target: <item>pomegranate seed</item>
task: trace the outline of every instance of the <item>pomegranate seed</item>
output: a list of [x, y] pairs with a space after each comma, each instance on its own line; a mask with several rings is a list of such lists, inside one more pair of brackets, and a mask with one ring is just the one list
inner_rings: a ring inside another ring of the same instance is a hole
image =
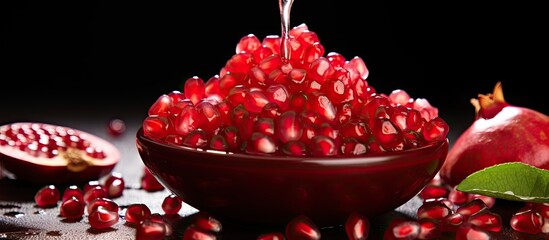
[[397, 224], [391, 228], [392, 232], [394, 238], [399, 239], [415, 239], [419, 236], [420, 230], [421, 228], [419, 223], [415, 221], [404, 221], [402, 222]]
[[120, 211], [119, 210], [119, 208], [118, 204], [111, 199], [102, 197], [101, 198], [97, 198], [88, 203], [86, 207], [86, 210], [88, 214], [92, 212], [97, 208], [100, 206], [104, 208], [109, 211], [116, 212]]
[[258, 38], [253, 34], [249, 34], [246, 36], [242, 37], [236, 47], [236, 53], [239, 53], [243, 51], [248, 52], [253, 52], [260, 48], [262, 44]]
[[125, 182], [123, 178], [121, 173], [117, 172], [111, 172], [111, 173], [107, 178], [104, 185], [106, 189], [107, 195], [110, 198], [116, 198], [122, 196], [124, 188], [125, 188]]
[[141, 181], [141, 188], [149, 192], [151, 192], [160, 191], [164, 189], [164, 186], [151, 174], [147, 168], [145, 168], [145, 174], [142, 176]]
[[71, 185], [67, 187], [66, 188], [63, 192], [63, 194], [61, 200], [63, 202], [73, 197], [74, 197], [78, 200], [83, 203], [83, 191], [76, 185]]
[[512, 215], [510, 220], [510, 224], [511, 228], [515, 230], [515, 231], [532, 234], [536, 234], [540, 233], [544, 224], [544, 219], [539, 213], [535, 211], [531, 208], [526, 207], [521, 209], [517, 212]]
[[345, 229], [348, 239], [353, 240], [363, 240], [368, 239], [370, 227], [370, 224], [369, 219], [361, 214], [355, 212], [351, 214], [350, 214], [345, 223]]
[[256, 132], [254, 132], [251, 136], [250, 140], [247, 142], [246, 151], [248, 153], [261, 153], [268, 154], [275, 153], [277, 149], [275, 141], [269, 136], [262, 133]]
[[451, 190], [448, 195], [448, 199], [454, 203], [456, 205], [462, 205], [469, 201], [469, 193], [463, 192], [456, 189], [457, 186], [454, 186]]
[[475, 226], [470, 224], [463, 224], [456, 230], [455, 237], [456, 240], [485, 240], [494, 239], [490, 234], [490, 233]]
[[423, 129], [422, 134], [423, 132], [423, 137], [428, 141], [441, 141], [445, 139], [449, 131], [449, 127], [447, 124], [443, 119], [439, 117], [435, 117], [426, 123]]
[[193, 104], [197, 104], [203, 97], [204, 93], [205, 85], [204, 81], [200, 78], [196, 76], [195, 76], [186, 80], [184, 84], [184, 93], [186, 98], [191, 100]]
[[149, 109], [148, 112], [148, 116], [168, 116], [172, 113], [170, 111], [173, 107], [174, 102], [173, 104], [172, 98], [165, 94], [162, 94]]
[[208, 102], [200, 102], [196, 105], [196, 109], [199, 116], [199, 123], [198, 127], [202, 129], [207, 132], [212, 132], [216, 130], [220, 127], [222, 123], [221, 119], [221, 115], [217, 108], [212, 104]]
[[126, 125], [124, 121], [120, 119], [111, 119], [108, 123], [107, 128], [107, 132], [112, 136], [116, 137], [122, 135], [126, 130]]
[[364, 80], [368, 78], [369, 72], [362, 58], [355, 56], [350, 60], [345, 63], [344, 68], [348, 70], [351, 74], [351, 78], [353, 82], [357, 81], [361, 79]]
[[492, 212], [487, 209], [484, 210], [476, 213], [470, 216], [469, 217], [467, 221], [471, 224], [488, 231], [496, 232], [500, 232], [502, 225], [501, 217], [499, 214]]
[[303, 142], [299, 141], [290, 141], [285, 143], [282, 149], [283, 153], [290, 156], [304, 156], [307, 154], [307, 150], [306, 146]]
[[346, 156], [352, 156], [361, 155], [367, 153], [367, 146], [359, 142], [357, 139], [353, 138], [345, 138], [341, 146], [341, 153]]
[[435, 219], [439, 220], [453, 213], [451, 209], [445, 204], [441, 201], [437, 200], [427, 200], [419, 207], [417, 211], [417, 215], [418, 219], [422, 219], [426, 218], [431, 219]]
[[68, 219], [77, 219], [82, 217], [84, 213], [84, 203], [80, 200], [73, 196], [71, 196], [71, 197], [67, 199], [62, 201], [60, 208], [60, 215]]
[[108, 196], [107, 192], [103, 186], [95, 186], [93, 187], [84, 193], [83, 197], [84, 201], [85, 204], [89, 204], [89, 203], [97, 198], [108, 198]]
[[150, 217], [151, 213], [150, 209], [147, 205], [139, 203], [133, 203], [135, 204], [130, 204], [127, 208], [125, 214], [125, 218], [126, 222], [135, 224], [139, 224], [144, 220]]
[[427, 184], [421, 191], [419, 195], [422, 199], [433, 199], [437, 198], [448, 197], [450, 190], [447, 185], [443, 185]]
[[335, 121], [336, 116], [336, 112], [335, 108], [329, 98], [324, 94], [320, 92], [316, 91], [315, 92], [309, 95], [308, 104], [308, 108], [313, 111], [317, 112], [328, 121], [331, 122]]
[[454, 213], [444, 217], [442, 220], [442, 231], [447, 232], [455, 232], [458, 228], [460, 226], [465, 222], [465, 217], [462, 215], [458, 213]]
[[189, 105], [185, 107], [184, 107], [179, 114], [175, 117], [174, 124], [174, 129], [175, 133], [185, 136], [194, 130], [198, 129], [200, 125], [200, 115], [197, 110], [195, 106]]
[[163, 211], [167, 214], [178, 214], [179, 211], [182, 207], [182, 199], [177, 196], [173, 194], [169, 194], [171, 195], [166, 196], [163, 201], [161, 206], [162, 206]]
[[275, 130], [278, 137], [283, 143], [290, 141], [295, 141], [300, 139], [303, 133], [303, 130], [299, 122], [299, 119], [295, 111], [287, 111], [280, 115], [277, 121]]
[[480, 199], [474, 199], [457, 208], [456, 213], [458, 213], [467, 218], [472, 215], [483, 210], [488, 209], [488, 206]]
[[420, 226], [420, 232], [417, 238], [418, 239], [436, 239], [440, 237], [441, 237], [442, 233], [441, 226], [437, 220], [433, 219], [428, 219], [424, 218], [426, 219], [421, 219], [418, 221]]
[[145, 220], [149, 220], [160, 224], [164, 226], [165, 230], [166, 236], [172, 235], [173, 231], [172, 225], [165, 221], [164, 216], [159, 213], [153, 213]]
[[470, 201], [474, 199], [479, 199], [483, 201], [487, 206], [488, 208], [492, 208], [494, 206], [496, 199], [496, 198], [479, 194], [469, 194], [468, 196]]
[[91, 227], [95, 229], [103, 229], [108, 228], [112, 226], [117, 223], [119, 219], [119, 215], [117, 211], [110, 211], [105, 208], [102, 206], [98, 206], [98, 207], [88, 215], [88, 220]]
[[338, 154], [338, 148], [334, 142], [330, 137], [322, 136], [316, 136], [312, 138], [311, 147], [310, 151], [312, 156], [334, 156]]
[[142, 126], [143, 130], [145, 136], [154, 139], [162, 139], [166, 137], [170, 132], [171, 127], [171, 123], [169, 119], [167, 117], [159, 116], [150, 116], [144, 119]]
[[136, 240], [160, 240], [164, 239], [167, 235], [166, 231], [166, 227], [164, 223], [151, 220], [150, 218], [146, 218], [139, 222], [136, 229]]
[[213, 234], [206, 231], [201, 230], [196, 227], [192, 225], [189, 225], [185, 230], [183, 234], [183, 240], [214, 240], [218, 238]]
[[265, 91], [265, 95], [269, 101], [275, 103], [281, 110], [285, 110], [288, 108], [290, 101], [290, 95], [289, 90], [285, 85], [279, 84], [275, 84], [268, 86], [268, 87]]
[[318, 228], [314, 222], [308, 217], [304, 215], [299, 215], [290, 220], [286, 226], [285, 233], [287, 240], [301, 240], [306, 239], [308, 240], [319, 239], [321, 238], [321, 234]]
[[59, 200], [60, 202], [61, 198], [61, 195], [59, 189], [54, 185], [47, 185], [38, 190], [34, 197], [35, 203], [36, 203], [38, 207], [45, 208], [49, 208], [57, 206]]
[[397, 90], [393, 90], [389, 95], [389, 99], [390, 99], [392, 103], [399, 105], [404, 106], [408, 103], [411, 98], [407, 92], [401, 89], [395, 89]]
[[273, 232], [269, 233], [265, 233], [260, 235], [255, 239], [258, 240], [285, 240], [283, 233], [279, 232]]
[[331, 64], [336, 68], [342, 68], [344, 65], [346, 61], [345, 57], [341, 54], [336, 52], [329, 52], [326, 56], [326, 57]]
[[222, 226], [221, 222], [213, 217], [213, 216], [206, 212], [200, 211], [192, 216], [191, 221], [190, 219], [191, 224], [192, 224], [198, 228], [206, 231], [218, 233], [222, 231]]
[[393, 149], [398, 147], [403, 144], [404, 139], [402, 134], [398, 128], [387, 118], [378, 118], [374, 120], [374, 124], [372, 130], [372, 134], [381, 146], [386, 149]]
[[182, 144], [189, 147], [198, 148], [204, 148], [208, 143], [207, 133], [203, 130], [201, 129], [197, 129], [188, 133], [184, 139]]

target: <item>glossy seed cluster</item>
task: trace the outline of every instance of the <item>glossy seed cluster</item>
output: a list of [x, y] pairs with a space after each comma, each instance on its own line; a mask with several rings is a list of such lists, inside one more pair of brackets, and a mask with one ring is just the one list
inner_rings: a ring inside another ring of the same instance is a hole
[[388, 94], [379, 93], [366, 81], [369, 71], [362, 59], [358, 56], [348, 59], [336, 52], [326, 53], [316, 33], [309, 30], [305, 23], [291, 29], [288, 40], [291, 49], [289, 59], [282, 58], [280, 52], [281, 37], [270, 35], [261, 40], [252, 34], [242, 37], [236, 47], [236, 52], [216, 74], [205, 81], [196, 75], [185, 81], [183, 91], [176, 90], [162, 95], [150, 106], [147, 117], [143, 121], [144, 135], [161, 143], [204, 149], [251, 154], [302, 156], [353, 156], [373, 153], [392, 152], [415, 148], [445, 140], [449, 130], [447, 123], [438, 116], [438, 109], [423, 98], [411, 98], [405, 90], [397, 89]]

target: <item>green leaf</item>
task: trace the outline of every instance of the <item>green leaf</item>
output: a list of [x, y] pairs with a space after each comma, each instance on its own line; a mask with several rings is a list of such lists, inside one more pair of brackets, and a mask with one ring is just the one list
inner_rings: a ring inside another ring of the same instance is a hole
[[512, 162], [494, 165], [478, 171], [471, 174], [462, 181], [456, 188], [457, 190], [468, 193], [479, 194], [512, 201], [535, 202], [549, 202], [549, 171], [531, 166], [520, 162]]

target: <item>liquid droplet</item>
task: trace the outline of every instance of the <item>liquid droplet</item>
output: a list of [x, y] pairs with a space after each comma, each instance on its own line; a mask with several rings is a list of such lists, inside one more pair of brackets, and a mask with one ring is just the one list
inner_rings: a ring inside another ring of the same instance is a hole
[[25, 214], [21, 212], [14, 211], [10, 211], [3, 214], [6, 215], [4, 216], [19, 218], [19, 217], [23, 217]]
[[289, 41], [290, 21], [290, 17], [291, 7], [293, 3], [293, 0], [279, 0], [279, 4], [281, 23], [281, 49], [282, 59], [284, 63], [288, 63], [288, 62], [291, 57], [291, 49]]
[[59, 231], [49, 231], [45, 233], [47, 234], [45, 235], [52, 236], [62, 236], [62, 233]]

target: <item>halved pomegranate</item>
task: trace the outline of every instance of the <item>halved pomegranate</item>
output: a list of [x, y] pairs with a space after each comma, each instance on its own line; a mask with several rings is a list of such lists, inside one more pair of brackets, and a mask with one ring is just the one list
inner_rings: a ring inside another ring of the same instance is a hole
[[13, 174], [17, 180], [38, 184], [69, 184], [81, 183], [100, 178], [110, 173], [120, 159], [120, 152], [113, 144], [95, 135], [69, 127], [43, 123], [27, 122], [17, 122], [0, 126], [0, 164], [7, 171]]

